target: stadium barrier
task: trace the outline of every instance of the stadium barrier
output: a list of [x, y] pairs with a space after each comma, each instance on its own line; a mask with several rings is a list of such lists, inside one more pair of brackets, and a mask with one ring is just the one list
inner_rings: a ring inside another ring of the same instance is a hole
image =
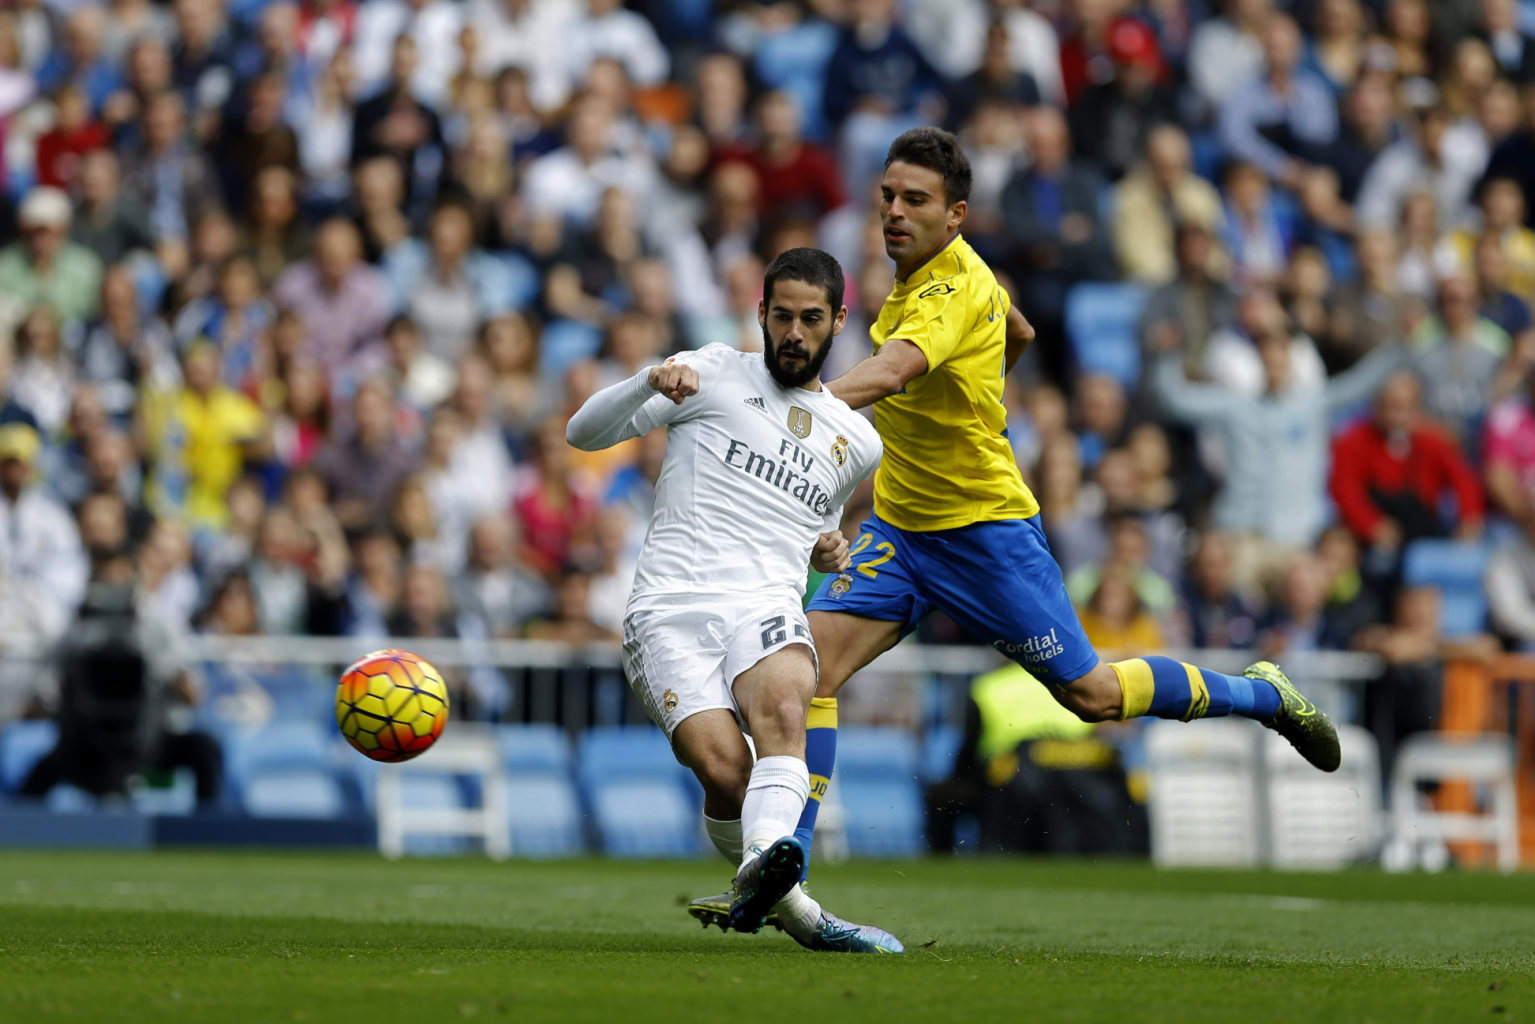
[[[190, 653], [207, 683], [208, 699], [198, 713], [199, 723], [219, 735], [233, 752], [272, 729], [281, 734], [295, 723], [311, 730], [332, 730], [334, 683], [339, 670], [370, 648], [388, 645], [412, 650], [458, 678], [469, 691], [502, 694], [484, 702], [503, 723], [545, 723], [566, 733], [572, 743], [595, 727], [650, 726], [623, 680], [618, 645], [570, 646], [553, 642], [448, 640], [421, 638], [217, 637], [190, 637]], [[845, 692], [843, 722], [903, 727], [925, 742], [929, 737], [958, 737], [971, 678], [1005, 663], [993, 649], [975, 646], [926, 646], [907, 642], [879, 657]], [[1380, 672], [1379, 658], [1351, 653], [1313, 652], [1286, 658], [1286, 669], [1303, 679], [1321, 707], [1343, 720], [1354, 719], [1362, 684]], [[347, 815], [374, 816], [373, 788], [351, 761], [363, 761], [347, 754], [340, 760]], [[1169, 650], [1167, 655], [1237, 673], [1253, 658], [1251, 652], [1234, 650]], [[547, 855], [560, 855], [570, 841], [568, 821], [548, 823]], [[487, 795], [495, 805], [501, 794], [472, 787], [461, 807], [470, 812]], [[912, 783], [942, 776], [947, 766], [935, 758]], [[402, 848], [397, 823], [390, 825], [387, 846], [394, 853]], [[514, 773], [514, 785], [549, 781]], [[839, 848], [835, 835], [827, 835], [829, 852]], [[598, 845], [588, 824], [586, 842]], [[460, 821], [471, 832], [472, 814]]]

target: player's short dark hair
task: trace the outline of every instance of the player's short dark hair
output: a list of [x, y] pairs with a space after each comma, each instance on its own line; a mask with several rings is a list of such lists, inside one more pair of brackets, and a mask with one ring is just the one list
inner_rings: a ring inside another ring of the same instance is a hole
[[925, 126], [908, 130], [896, 138], [889, 148], [884, 165], [886, 169], [896, 160], [936, 171], [942, 177], [946, 206], [968, 200], [972, 182], [971, 166], [956, 136], [937, 127]]
[[845, 288], [843, 271], [836, 259], [821, 249], [809, 247], [799, 247], [786, 250], [773, 260], [765, 273], [763, 294], [765, 302], [770, 300], [777, 282], [781, 280], [800, 281], [824, 289], [833, 316], [842, 307]]

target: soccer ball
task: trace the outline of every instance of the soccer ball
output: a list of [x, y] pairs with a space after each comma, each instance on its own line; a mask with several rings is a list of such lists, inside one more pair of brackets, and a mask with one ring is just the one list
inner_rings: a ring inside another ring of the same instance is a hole
[[373, 760], [388, 762], [406, 761], [424, 752], [440, 737], [449, 716], [449, 703], [445, 683], [437, 669], [420, 657], [404, 650], [384, 649], [363, 656], [342, 672], [337, 690], [336, 711], [340, 731], [354, 748]]

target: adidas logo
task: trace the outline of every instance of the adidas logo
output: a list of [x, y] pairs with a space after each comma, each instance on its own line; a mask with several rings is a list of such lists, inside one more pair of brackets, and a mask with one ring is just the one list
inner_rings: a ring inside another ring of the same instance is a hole
[[765, 401], [763, 397], [757, 396], [745, 398], [745, 404], [753, 407], [761, 411], [765, 411]]

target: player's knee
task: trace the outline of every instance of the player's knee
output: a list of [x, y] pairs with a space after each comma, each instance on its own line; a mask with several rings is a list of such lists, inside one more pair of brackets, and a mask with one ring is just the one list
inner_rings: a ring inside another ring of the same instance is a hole
[[693, 770], [710, 802], [738, 807], [743, 800], [751, 768], [746, 763], [737, 763], [734, 759], [725, 757], [710, 757], [693, 766]]
[[763, 709], [767, 719], [765, 725], [777, 737], [787, 739], [804, 733], [808, 713], [810, 689], [806, 688], [803, 692], [786, 692], [778, 695]]

